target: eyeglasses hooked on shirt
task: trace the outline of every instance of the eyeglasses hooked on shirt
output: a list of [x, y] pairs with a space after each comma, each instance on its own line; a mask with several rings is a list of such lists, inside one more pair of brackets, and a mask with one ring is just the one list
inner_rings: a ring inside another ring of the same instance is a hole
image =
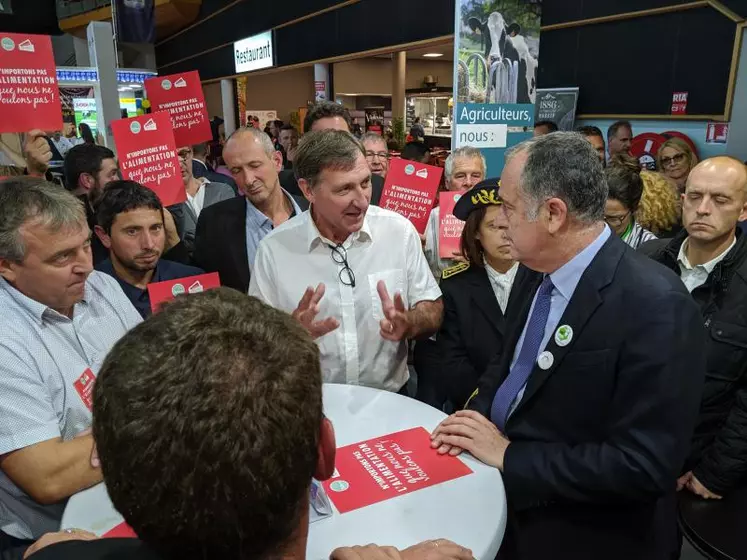
[[355, 288], [356, 284], [355, 275], [353, 271], [350, 267], [347, 258], [347, 251], [342, 244], [335, 245], [337, 246], [327, 245], [330, 247], [332, 260], [338, 265], [342, 267], [339, 272], [339, 278], [342, 284], [350, 287]]

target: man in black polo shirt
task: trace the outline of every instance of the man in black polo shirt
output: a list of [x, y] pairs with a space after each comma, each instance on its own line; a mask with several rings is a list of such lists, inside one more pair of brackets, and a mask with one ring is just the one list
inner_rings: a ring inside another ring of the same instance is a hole
[[119, 180], [110, 183], [102, 194], [97, 206], [97, 223], [95, 233], [109, 253], [109, 258], [96, 265], [96, 269], [114, 277], [140, 314], [145, 318], [151, 314], [151, 305], [147, 286], [151, 283], [172, 280], [203, 274], [202, 269], [162, 259], [166, 240], [163, 206], [153, 191], [135, 182]]

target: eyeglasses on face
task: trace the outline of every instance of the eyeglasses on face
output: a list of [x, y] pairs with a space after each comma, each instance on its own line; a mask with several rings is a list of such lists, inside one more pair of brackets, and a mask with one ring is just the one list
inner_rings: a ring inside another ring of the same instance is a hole
[[674, 164], [678, 164], [685, 160], [686, 155], [683, 153], [679, 153], [675, 155], [670, 157], [661, 157], [661, 163], [662, 167], [667, 167]]
[[613, 216], [609, 215], [604, 215], [604, 219], [611, 227], [618, 227], [622, 225], [630, 215], [630, 211], [622, 215]]
[[371, 160], [372, 161], [377, 158], [381, 160], [388, 160], [390, 157], [388, 153], [389, 152], [378, 152], [366, 151], [366, 155], [365, 156], [367, 160]]

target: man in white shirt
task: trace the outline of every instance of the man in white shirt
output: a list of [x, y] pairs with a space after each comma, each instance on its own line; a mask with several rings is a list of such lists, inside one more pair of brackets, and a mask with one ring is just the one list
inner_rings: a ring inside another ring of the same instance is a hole
[[[307, 134], [299, 144], [295, 165], [300, 187], [311, 204], [309, 211], [275, 229], [260, 244], [248, 293], [294, 315], [319, 341], [324, 381], [368, 386], [396, 392], [404, 389], [409, 377], [407, 366], [407, 339], [428, 336], [434, 333], [440, 325], [443, 309], [440, 290], [428, 268], [416, 229], [403, 216], [371, 205], [371, 174], [361, 144], [347, 131], [324, 130]], [[317, 315], [326, 319], [316, 322]]]
[[[486, 169], [486, 162], [480, 150], [469, 146], [454, 149], [445, 162], [445, 186], [448, 191], [465, 191], [469, 190], [485, 179]], [[437, 206], [431, 212], [426, 228], [424, 249], [427, 260], [434, 277], [440, 278], [443, 271], [447, 268], [454, 265], [459, 256], [454, 254], [455, 259], [442, 259], [439, 255], [440, 210]]]
[[92, 457], [93, 439], [84, 432], [91, 426], [91, 397], [96, 375], [110, 348], [130, 329], [142, 320], [115, 280], [107, 275], [92, 271], [91, 238], [83, 203], [59, 187], [39, 180], [18, 179], [0, 182], [0, 308], [4, 309], [0, 323], [0, 429], [0, 538], [19, 551], [31, 540], [58, 529], [66, 498], [101, 481], [101, 472]]

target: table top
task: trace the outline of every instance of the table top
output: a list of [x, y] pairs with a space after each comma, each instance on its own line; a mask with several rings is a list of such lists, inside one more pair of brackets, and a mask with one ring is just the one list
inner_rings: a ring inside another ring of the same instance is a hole
[[694, 547], [708, 558], [720, 560], [735, 560], [747, 558], [747, 538], [744, 533], [745, 519], [747, 519], [747, 485], [730, 493], [722, 500], [704, 500], [688, 492], [680, 492], [678, 498], [680, 523], [684, 534]]
[[[326, 559], [332, 550], [340, 546], [359, 545], [373, 543], [404, 548], [428, 539], [446, 538], [470, 548], [477, 560], [493, 560], [502, 540], [506, 523], [506, 500], [500, 472], [465, 454], [460, 458], [472, 469], [473, 474], [391, 499], [343, 514], [335, 510], [333, 516], [310, 524], [307, 552], [308, 560]], [[324, 409], [335, 428], [337, 446], [341, 447], [364, 440], [420, 426], [431, 432], [445, 416], [441, 411], [419, 402], [393, 393], [355, 386], [324, 384]], [[69, 501], [63, 516], [62, 528], [80, 528], [102, 535], [123, 521], [110, 503], [104, 485], [100, 484], [73, 496]]]

